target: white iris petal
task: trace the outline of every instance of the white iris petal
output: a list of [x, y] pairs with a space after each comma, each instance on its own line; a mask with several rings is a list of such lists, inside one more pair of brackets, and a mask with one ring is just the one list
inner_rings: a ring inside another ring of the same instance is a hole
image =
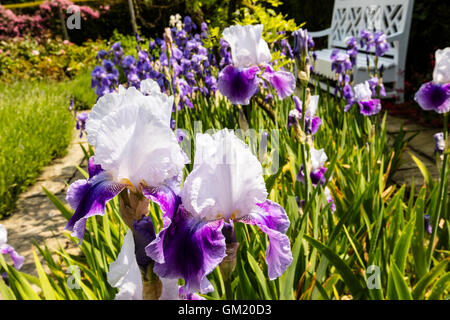
[[263, 24], [257, 25], [248, 25], [244, 26], [236, 25], [224, 29], [223, 34], [224, 39], [230, 44], [232, 57], [234, 66], [239, 68], [244, 67], [248, 67], [270, 62], [271, 60], [271, 55], [267, 42], [262, 38]]
[[450, 83], [450, 47], [448, 47], [444, 49], [440, 49], [436, 51], [435, 56], [436, 61], [435, 63], [435, 67], [433, 71], [433, 82], [437, 84], [443, 84]]
[[116, 260], [110, 264], [109, 271], [107, 275], [107, 282], [113, 287], [120, 288], [115, 298], [117, 300], [142, 300], [142, 278], [140, 270], [135, 257], [135, 248], [133, 235], [130, 229], [124, 237], [122, 248]]
[[208, 220], [212, 220], [223, 217], [227, 220], [237, 218], [248, 215], [257, 203], [265, 201], [267, 197], [267, 193], [260, 163], [243, 141], [238, 138], [230, 131], [224, 129], [212, 135], [204, 134], [198, 134], [196, 138], [196, 154], [194, 164], [194, 169], [185, 181], [181, 194], [183, 205], [190, 212]]
[[95, 148], [95, 163], [101, 165], [104, 170], [111, 172], [115, 180], [120, 181], [124, 179], [129, 180], [137, 188], [142, 180], [150, 186], [159, 186], [169, 179], [179, 176], [186, 162], [186, 157], [182, 151], [174, 134], [170, 127], [170, 120], [173, 103], [173, 97], [169, 97], [162, 93], [158, 92], [152, 83], [145, 83], [144, 88], [150, 95], [146, 96], [132, 87], [127, 89], [120, 88], [119, 92], [103, 96], [95, 105], [87, 123], [88, 140]]

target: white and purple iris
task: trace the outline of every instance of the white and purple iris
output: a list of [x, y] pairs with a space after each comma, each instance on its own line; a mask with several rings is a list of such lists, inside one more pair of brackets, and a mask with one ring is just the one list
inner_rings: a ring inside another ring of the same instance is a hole
[[[326, 181], [325, 176], [327, 169], [324, 165], [328, 158], [326, 154], [323, 149], [316, 150], [314, 147], [311, 147], [310, 152], [311, 167], [310, 176], [311, 182], [314, 187], [320, 184], [324, 185]], [[305, 184], [303, 165], [302, 165], [299, 172], [297, 176], [297, 180]]]
[[[284, 71], [274, 71], [273, 67], [269, 64], [272, 58], [268, 45], [262, 37], [263, 25], [249, 25], [243, 26], [237, 25], [226, 28], [223, 32], [223, 37], [229, 45], [231, 49], [232, 64], [227, 65], [220, 71], [217, 84], [217, 87], [223, 95], [227, 97], [233, 104], [239, 104], [246, 105], [250, 103], [250, 99], [258, 92], [261, 79], [258, 75], [262, 70], [262, 77], [276, 89], [279, 98], [282, 99], [292, 94], [296, 85], [295, 77], [291, 73]], [[222, 45], [223, 49], [226, 46]]]
[[284, 209], [279, 205], [267, 199], [267, 193], [260, 163], [245, 144], [231, 132], [225, 129], [212, 135], [198, 134], [196, 138], [196, 151], [193, 171], [188, 175], [179, 196], [169, 188], [142, 187], [145, 196], [160, 204], [163, 214], [164, 228], [145, 249], [148, 256], [155, 261], [153, 272], [162, 278], [177, 279], [182, 277], [185, 281], [183, 292], [196, 292], [207, 293], [213, 289], [206, 277], [220, 264], [226, 255], [226, 240], [222, 230], [227, 222], [239, 222], [254, 225], [267, 234], [270, 242], [265, 254], [270, 280], [279, 277], [291, 263], [292, 257], [289, 238], [285, 235], [290, 223]]
[[86, 125], [87, 140], [95, 149], [95, 156], [89, 160], [89, 179], [76, 181], [69, 187], [66, 199], [75, 212], [65, 229], [73, 231], [73, 235], [82, 241], [87, 218], [94, 215], [103, 215], [106, 203], [124, 189], [128, 188], [134, 192], [139, 192], [141, 182], [153, 187], [176, 183], [181, 179], [184, 166], [188, 159], [179, 146], [177, 139], [170, 127], [170, 120], [173, 103], [173, 97], [169, 97], [159, 91], [159, 87], [145, 82], [154, 82], [148, 79], [143, 82], [143, 88], [148, 95], [143, 94], [133, 87], [126, 89], [119, 87], [119, 92], [107, 94], [100, 98], [93, 108]]
[[441, 114], [446, 113], [450, 111], [450, 46], [442, 50], [437, 50], [435, 55], [436, 59], [435, 67], [433, 73], [433, 80], [422, 85], [415, 96], [415, 101], [425, 110], [431, 110]]
[[373, 92], [369, 82], [365, 81], [364, 83], [357, 84], [354, 88], [354, 97], [360, 108], [360, 113], [366, 116], [370, 116], [379, 113], [381, 109], [381, 103], [379, 99], [372, 99]]
[[[305, 118], [304, 123], [305, 133], [314, 135], [320, 127], [321, 123], [321, 118], [315, 115], [317, 111], [318, 106], [318, 102], [319, 96], [315, 95], [310, 98], [309, 104], [305, 111]], [[296, 121], [300, 121], [302, 118], [302, 101], [296, 96], [292, 96], [296, 107], [289, 112], [288, 121], [288, 128], [290, 128]]]
[[7, 231], [5, 227], [1, 224], [0, 225], [0, 254], [4, 255], [7, 254], [10, 256], [16, 269], [20, 269], [22, 266], [24, 262], [24, 257], [18, 254], [14, 249], [14, 248], [7, 243]]

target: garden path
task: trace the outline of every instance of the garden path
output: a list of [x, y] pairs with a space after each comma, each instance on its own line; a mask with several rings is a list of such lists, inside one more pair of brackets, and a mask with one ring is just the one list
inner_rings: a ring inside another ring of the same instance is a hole
[[423, 162], [429, 171], [431, 176], [436, 180], [438, 180], [440, 175], [436, 163], [434, 153], [435, 143], [433, 135], [438, 132], [442, 131], [442, 129], [434, 129], [426, 128], [413, 122], [413, 120], [390, 116], [387, 116], [387, 128], [388, 136], [391, 142], [393, 141], [395, 136], [400, 130], [401, 125], [403, 122], [403, 130], [407, 133], [406, 137], [409, 137], [417, 133], [418, 133], [409, 143], [401, 159], [401, 165], [393, 177], [394, 182], [398, 185], [406, 184], [408, 189], [411, 185], [412, 180], [414, 177], [415, 190], [417, 195], [420, 186], [424, 184], [424, 179], [419, 169], [409, 154], [413, 155]]
[[75, 180], [83, 178], [74, 165], [82, 166], [85, 161], [83, 152], [80, 146], [81, 143], [87, 148], [87, 143], [85, 135], [80, 139], [78, 131], [74, 129], [71, 142], [68, 148], [68, 152], [65, 157], [53, 160], [50, 165], [44, 168], [36, 183], [28, 188], [26, 192], [22, 193], [19, 197], [16, 210], [11, 216], [0, 222], [4, 225], [8, 232], [8, 243], [15, 248], [17, 252], [25, 257], [25, 261], [21, 271], [37, 276], [32, 250], [33, 246], [33, 241], [40, 245], [46, 243], [49, 248], [56, 249], [61, 245], [70, 252], [76, 253], [79, 249], [71, 243], [63, 233], [67, 221], [49, 199], [41, 188], [44, 187], [50, 191], [66, 204], [65, 197], [68, 185]]
[[[24, 193], [20, 195], [15, 212], [8, 218], [0, 222], [8, 229], [8, 241], [19, 253], [25, 257], [25, 262], [21, 270], [37, 276], [32, 251], [34, 240], [41, 246], [46, 242], [49, 248], [57, 249], [59, 244], [75, 254], [79, 249], [75, 246], [64, 236], [63, 231], [67, 221], [60, 213], [42, 190], [42, 186], [54, 193], [66, 205], [65, 197], [68, 185], [77, 179], [83, 178], [74, 165], [80, 166], [84, 164], [84, 155], [80, 147], [80, 143], [87, 147], [86, 137], [79, 138], [79, 132], [74, 130], [73, 137], [66, 156], [55, 160], [47, 167], [43, 171], [36, 184], [32, 186]], [[400, 129], [400, 123], [404, 123], [403, 129], [410, 135], [420, 132], [410, 143], [402, 158], [402, 165], [393, 178], [395, 183], [400, 185], [406, 183], [409, 187], [413, 176], [416, 186], [423, 184], [423, 178], [419, 170], [409, 155], [410, 153], [421, 159], [434, 178], [438, 180], [439, 174], [434, 161], [434, 143], [433, 134], [439, 131], [435, 129], [427, 129], [406, 119], [388, 116], [387, 123], [389, 138], [391, 142]]]

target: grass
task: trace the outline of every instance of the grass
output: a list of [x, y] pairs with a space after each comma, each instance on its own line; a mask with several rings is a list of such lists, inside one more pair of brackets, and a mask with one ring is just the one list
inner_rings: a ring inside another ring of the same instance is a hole
[[10, 215], [15, 206], [19, 194], [35, 181], [43, 167], [49, 164], [51, 160], [65, 155], [70, 141], [74, 123], [72, 116], [68, 111], [71, 96], [73, 96], [78, 110], [94, 105], [96, 97], [93, 90], [89, 89], [90, 81], [89, 73], [84, 73], [70, 81], [56, 83], [52, 82], [33, 82], [21, 81], [10, 84], [0, 83], [0, 200], [0, 218]]

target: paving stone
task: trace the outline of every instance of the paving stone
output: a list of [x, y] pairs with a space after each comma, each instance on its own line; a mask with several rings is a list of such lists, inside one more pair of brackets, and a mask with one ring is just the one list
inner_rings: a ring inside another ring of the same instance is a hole
[[414, 131], [422, 131], [424, 128], [421, 126], [412, 121], [412, 120], [394, 116], [388, 115], [386, 120], [387, 128], [387, 132], [390, 133], [396, 133], [400, 132], [401, 125], [403, 124], [403, 131], [409, 132]]
[[409, 142], [408, 147], [431, 160], [434, 161], [435, 158], [434, 153], [435, 143], [433, 135], [441, 130], [436, 129], [428, 130], [430, 129], [426, 130], [420, 131], [418, 135], [416, 136]]
[[418, 168], [411, 156], [412, 155], [419, 159], [426, 166], [428, 170], [434, 174], [435, 173], [439, 175], [438, 169], [436, 168], [436, 164], [429, 159], [421, 155], [409, 148], [407, 148], [403, 153], [401, 157], [400, 158], [401, 163], [399, 169], [401, 170]]

